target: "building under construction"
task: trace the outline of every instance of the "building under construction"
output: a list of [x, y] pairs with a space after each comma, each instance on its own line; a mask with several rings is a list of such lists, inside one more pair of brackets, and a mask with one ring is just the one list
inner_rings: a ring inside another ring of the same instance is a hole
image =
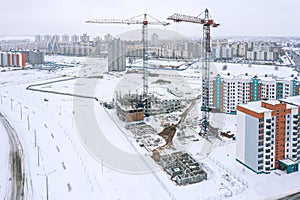
[[144, 116], [145, 110], [142, 95], [134, 94], [126, 94], [123, 96], [119, 95], [117, 95], [116, 108], [117, 115], [121, 121], [128, 122], [142, 121], [144, 120]]
[[184, 185], [196, 183], [200, 182], [204, 180], [207, 180], [207, 173], [202, 169], [201, 165], [186, 152], [180, 151], [181, 152], [177, 152], [170, 154], [166, 155], [157, 157], [156, 162], [164, 168], [168, 175], [170, 175], [172, 181], [173, 181], [178, 185]]
[[170, 113], [181, 110], [182, 106], [182, 105], [181, 101], [177, 99], [163, 100], [158, 98], [153, 95], [149, 94], [147, 98], [143, 97], [143, 95], [133, 94], [126, 94], [122, 96], [120, 95], [117, 96], [116, 106], [117, 116], [123, 121], [128, 122], [141, 121], [145, 118], [143, 117], [145, 116]]

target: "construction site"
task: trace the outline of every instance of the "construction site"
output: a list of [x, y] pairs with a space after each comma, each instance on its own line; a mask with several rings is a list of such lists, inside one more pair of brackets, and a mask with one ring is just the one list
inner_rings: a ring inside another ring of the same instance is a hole
[[[209, 114], [211, 110], [209, 107], [209, 89], [210, 71], [209, 66], [211, 50], [211, 43], [210, 28], [219, 26], [211, 17], [207, 9], [198, 16], [204, 15], [203, 18], [184, 15], [176, 13], [166, 19], [176, 22], [183, 22], [194, 23], [203, 25], [202, 53], [200, 60], [189, 61], [180, 65], [187, 68], [196, 63], [200, 63], [200, 69], [198, 77], [188, 77], [189, 79], [198, 80], [201, 92], [196, 94], [186, 79], [181, 76], [178, 72], [178, 67], [161, 65], [157, 68], [153, 68], [149, 63], [148, 42], [148, 25], [156, 25], [167, 26], [169, 23], [158, 20], [150, 16], [153, 21], [148, 21], [149, 14], [147, 14], [127, 19], [97, 19], [86, 21], [88, 23], [113, 24], [142, 24], [142, 66], [128, 68], [119, 86], [115, 89], [114, 102], [115, 113], [132, 135], [140, 147], [144, 148], [151, 153], [153, 158], [157, 164], [161, 166], [164, 170], [177, 185], [185, 185], [200, 182], [207, 179], [207, 174], [203, 169], [201, 163], [196, 161], [190, 154], [183, 150], [192, 141], [198, 141], [197, 137], [202, 137], [209, 141], [209, 137], [218, 137], [218, 129], [213, 127], [209, 121]], [[190, 115], [194, 110], [197, 110], [196, 114]], [[138, 17], [144, 17], [140, 21]]]
[[187, 152], [179, 151], [180, 152], [176, 152], [169, 154], [161, 156], [157, 156], [154, 152], [154, 158], [157, 163], [161, 165], [170, 177], [172, 181], [173, 181], [178, 185], [184, 185], [191, 184], [203, 181], [203, 180], [207, 180], [207, 174], [202, 168], [201, 164], [194, 160]]

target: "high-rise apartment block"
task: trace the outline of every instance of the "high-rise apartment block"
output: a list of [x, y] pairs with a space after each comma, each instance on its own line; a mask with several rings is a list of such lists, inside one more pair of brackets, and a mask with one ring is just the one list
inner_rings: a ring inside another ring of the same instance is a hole
[[68, 43], [70, 39], [69, 35], [65, 34], [61, 37], [61, 42], [66, 43]]
[[120, 40], [121, 39], [114, 39], [109, 43], [108, 50], [108, 71], [125, 71], [126, 67], [126, 60], [125, 56], [126, 52], [125, 42]]
[[300, 95], [300, 83], [297, 77], [288, 77], [281, 79], [277, 79], [272, 77], [268, 77], [250, 76], [247, 74], [243, 75], [235, 76], [228, 74], [224, 75], [219, 73], [210, 83], [210, 94], [209, 101], [210, 107], [214, 108], [220, 112], [235, 114], [237, 105], [241, 104], [245, 104], [249, 102], [262, 100], [266, 99], [271, 100], [280, 99], [292, 96]]
[[277, 168], [288, 171], [287, 173], [298, 171], [298, 164], [300, 160], [300, 96], [296, 96], [281, 100], [272, 100], [251, 102], [245, 105], [237, 105], [237, 112], [236, 159], [241, 163], [257, 173], [268, 173], [272, 170]]
[[33, 65], [38, 65], [43, 63], [44, 61], [44, 53], [43, 51], [35, 50], [33, 51], [28, 51], [27, 54], [28, 58], [28, 62]]
[[0, 52], [0, 66], [5, 67], [9, 66], [16, 67], [20, 67], [25, 68], [26, 58], [25, 54], [18, 52]]
[[213, 46], [212, 51], [212, 58], [217, 59], [231, 59], [234, 57], [242, 57], [247, 60], [256, 61], [271, 61], [273, 62], [279, 59], [279, 48], [278, 48], [276, 43], [268, 42], [238, 42], [230, 43], [225, 41], [221, 42], [219, 41]]
[[72, 35], [71, 38], [71, 42], [75, 43], [79, 42], [79, 36], [77, 35]]
[[159, 39], [158, 34], [154, 33], [151, 35], [151, 42], [152, 46], [157, 47], [159, 44]]

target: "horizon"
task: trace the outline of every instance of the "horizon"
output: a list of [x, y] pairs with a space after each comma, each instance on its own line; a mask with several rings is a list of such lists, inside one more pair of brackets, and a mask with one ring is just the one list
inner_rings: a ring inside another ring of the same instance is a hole
[[[148, 13], [159, 20], [171, 22], [165, 19], [174, 13], [196, 16], [204, 10], [208, 8], [212, 17], [216, 22], [222, 25], [212, 31], [212, 35], [216, 37], [222, 37], [230, 35], [242, 36], [249, 35], [246, 37], [259, 36], [271, 36], [278, 37], [285, 36], [287, 37], [300, 35], [300, 28], [296, 25], [300, 14], [297, 9], [300, 5], [300, 2], [296, 2], [292, 0], [288, 0], [284, 2], [277, 0], [269, 2], [254, 0], [249, 3], [241, 2], [237, 0], [231, 0], [224, 2], [219, 2], [216, 0], [203, 0], [199, 1], [187, 0], [185, 3], [170, 1], [161, 2], [157, 0], [153, 0], [152, 2], [132, 0], [124, 2], [119, 0], [112, 1], [100, 0], [102, 1], [90, 0], [78, 0], [75, 2], [68, 0], [62, 2], [57, 0], [41, 2], [34, 0], [29, 0], [25, 2], [13, 2], [11, 1], [2, 3], [2, 15], [9, 19], [0, 21], [0, 26], [4, 27], [1, 32], [0, 35], [36, 35], [55, 34], [62, 35], [65, 33], [86, 33], [90, 35], [97, 35], [108, 32], [113, 35], [117, 35], [125, 31], [129, 31], [135, 29], [140, 26], [130, 25], [107, 25], [86, 24], [85, 21], [93, 18], [106, 19], [127, 19], [138, 14], [144, 13]], [[177, 32], [184, 35], [193, 37], [201, 34], [202, 27], [196, 24], [178, 23], [173, 23], [164, 29]], [[196, 10], [194, 5], [199, 5]]]

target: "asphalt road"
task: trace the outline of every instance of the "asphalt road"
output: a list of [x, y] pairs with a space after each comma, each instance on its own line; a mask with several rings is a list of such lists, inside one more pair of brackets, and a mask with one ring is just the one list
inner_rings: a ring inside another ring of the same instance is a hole
[[10, 166], [11, 172], [10, 187], [11, 185], [10, 194], [10, 198], [8, 199], [15, 200], [23, 200], [24, 198], [24, 182], [25, 178], [24, 169], [24, 163], [22, 146], [18, 137], [15, 130], [4, 116], [0, 112], [0, 121], [3, 125], [6, 130], [9, 139], [10, 147]]

